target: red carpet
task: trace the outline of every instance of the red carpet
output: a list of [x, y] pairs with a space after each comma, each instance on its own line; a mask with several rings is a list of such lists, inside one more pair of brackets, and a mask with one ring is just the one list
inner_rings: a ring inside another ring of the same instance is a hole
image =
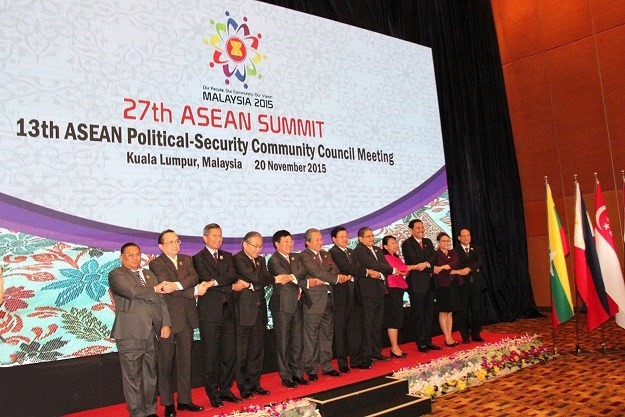
[[[281, 385], [281, 381], [277, 372], [263, 375], [261, 379], [261, 385], [272, 393], [267, 396], [258, 396], [245, 400], [241, 404], [224, 403], [224, 407], [217, 409], [211, 408], [203, 387], [192, 390], [193, 403], [204, 406], [206, 410], [202, 412], [193, 413], [185, 411], [178, 412], [178, 416], [205, 416], [226, 415], [250, 405], [261, 405], [309, 396], [316, 393], [380, 376], [390, 374], [401, 368], [415, 366], [460, 350], [470, 349], [483, 343], [461, 344], [453, 348], [444, 346], [443, 335], [433, 338], [434, 343], [444, 348], [439, 351], [431, 351], [427, 353], [420, 353], [413, 342], [401, 346], [402, 350], [409, 355], [403, 359], [394, 358], [386, 362], [376, 362], [370, 370], [352, 369], [350, 373], [339, 377], [332, 377], [319, 374], [319, 380], [308, 385], [290, 389]], [[76, 417], [124, 416], [129, 414], [124, 403], [115, 405], [66, 415]], [[482, 337], [489, 343], [494, 343], [504, 338], [515, 336], [507, 334], [482, 333]], [[157, 409], [157, 415], [162, 416], [165, 408], [159, 405]], [[453, 337], [458, 341], [462, 338], [456, 332]], [[232, 389], [233, 393], [238, 394], [235, 383]], [[384, 349], [383, 354], [389, 355], [388, 349]]]

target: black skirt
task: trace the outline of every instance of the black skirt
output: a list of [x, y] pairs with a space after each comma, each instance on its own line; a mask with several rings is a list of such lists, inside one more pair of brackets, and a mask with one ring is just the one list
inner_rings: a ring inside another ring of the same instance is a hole
[[403, 308], [403, 298], [405, 290], [398, 288], [389, 288], [388, 293], [385, 297], [384, 313], [383, 318], [383, 328], [401, 329], [403, 326], [403, 317], [404, 313]]

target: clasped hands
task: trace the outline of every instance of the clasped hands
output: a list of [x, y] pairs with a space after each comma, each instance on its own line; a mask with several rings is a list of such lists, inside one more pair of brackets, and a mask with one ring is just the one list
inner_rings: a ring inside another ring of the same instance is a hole
[[176, 290], [177, 290], [177, 286], [175, 282], [163, 281], [155, 286], [154, 287], [154, 291], [160, 294], [168, 294]]
[[232, 285], [232, 290], [238, 292], [246, 288], [248, 288], [250, 287], [250, 283], [240, 279], [239, 279], [234, 283]]

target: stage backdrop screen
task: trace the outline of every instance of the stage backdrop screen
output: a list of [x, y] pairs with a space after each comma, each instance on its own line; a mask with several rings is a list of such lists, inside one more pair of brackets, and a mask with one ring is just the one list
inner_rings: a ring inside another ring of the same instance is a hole
[[330, 245], [329, 229], [344, 224], [354, 239], [359, 227], [371, 226], [378, 242], [387, 233], [402, 239], [409, 235], [405, 224], [414, 217], [422, 218], [430, 235], [449, 228], [449, 210], [439, 114], [431, 49], [331, 21], [254, 1], [146, 1], [100, 2], [53, 0], [44, 2], [20, 2], [4, 10], [0, 25], [0, 101], [0, 261], [4, 269], [4, 301], [0, 309], [0, 362], [3, 366], [78, 357], [116, 351], [110, 335], [114, 312], [107, 279], [109, 270], [120, 265], [119, 247], [130, 240], [142, 246], [145, 266], [158, 253], [157, 233], [171, 227], [181, 236], [183, 253], [193, 255], [202, 249], [202, 226], [213, 221], [221, 225], [225, 238], [223, 249], [237, 252], [245, 233], [254, 229], [265, 236], [264, 254], [273, 253], [270, 237], [277, 229], [289, 229], [301, 250], [304, 230], [313, 227], [323, 230], [325, 244]]

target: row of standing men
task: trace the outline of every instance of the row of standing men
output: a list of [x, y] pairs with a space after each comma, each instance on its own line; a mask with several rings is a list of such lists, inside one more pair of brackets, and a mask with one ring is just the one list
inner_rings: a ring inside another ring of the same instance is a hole
[[[114, 297], [116, 317], [112, 333], [119, 351], [125, 399], [132, 417], [156, 416], [157, 385], [166, 417], [176, 416], [173, 393], [177, 391], [177, 410], [202, 411], [204, 407], [192, 403], [190, 382], [193, 329], [199, 327], [204, 363], [205, 390], [213, 408], [222, 407], [224, 401], [242, 402], [230, 389], [236, 379], [241, 398], [270, 394], [260, 384], [264, 354], [264, 335], [267, 323], [266, 286], [274, 286], [269, 306], [272, 313], [276, 342], [277, 367], [284, 386], [292, 388], [318, 380], [318, 372], [337, 377], [353, 368], [368, 369], [377, 360], [389, 360], [381, 351], [381, 334], [386, 300], [388, 310], [389, 276], [405, 278], [413, 312], [413, 329], [417, 346], [422, 352], [441, 348], [432, 344], [431, 320], [434, 309], [435, 285], [431, 274], [437, 262], [437, 253], [431, 241], [425, 237], [422, 221], [416, 219], [408, 223], [412, 235], [402, 243], [402, 250], [408, 269], [390, 265], [381, 248], [375, 245], [372, 230], [365, 227], [358, 231], [358, 243], [353, 250], [347, 247], [349, 238], [345, 227], [337, 227], [330, 233], [335, 245], [328, 251], [323, 250], [322, 233], [316, 229], [306, 230], [305, 237], [306, 248], [298, 253], [293, 252], [294, 240], [288, 231], [280, 230], [271, 237], [275, 251], [267, 263], [262, 255], [263, 239], [259, 232], [250, 232], [243, 238], [241, 251], [234, 255], [220, 249], [223, 241], [221, 228], [216, 224], [208, 224], [203, 231], [204, 248], [192, 257], [180, 253], [180, 241], [173, 229], [160, 233], [158, 241], [162, 254], [151, 261], [148, 269], [141, 268], [141, 251], [137, 245], [128, 242], [121, 250], [122, 266], [109, 273], [109, 284]], [[460, 315], [460, 328], [463, 341], [481, 340], [479, 305], [483, 286], [480, 282], [481, 252], [470, 244], [470, 232], [464, 228], [458, 237], [463, 246], [470, 247], [460, 259], [470, 270], [474, 291], [465, 283], [462, 303], [473, 310]], [[338, 370], [332, 367], [333, 345], [337, 356]], [[406, 357], [391, 350], [393, 356]]]

